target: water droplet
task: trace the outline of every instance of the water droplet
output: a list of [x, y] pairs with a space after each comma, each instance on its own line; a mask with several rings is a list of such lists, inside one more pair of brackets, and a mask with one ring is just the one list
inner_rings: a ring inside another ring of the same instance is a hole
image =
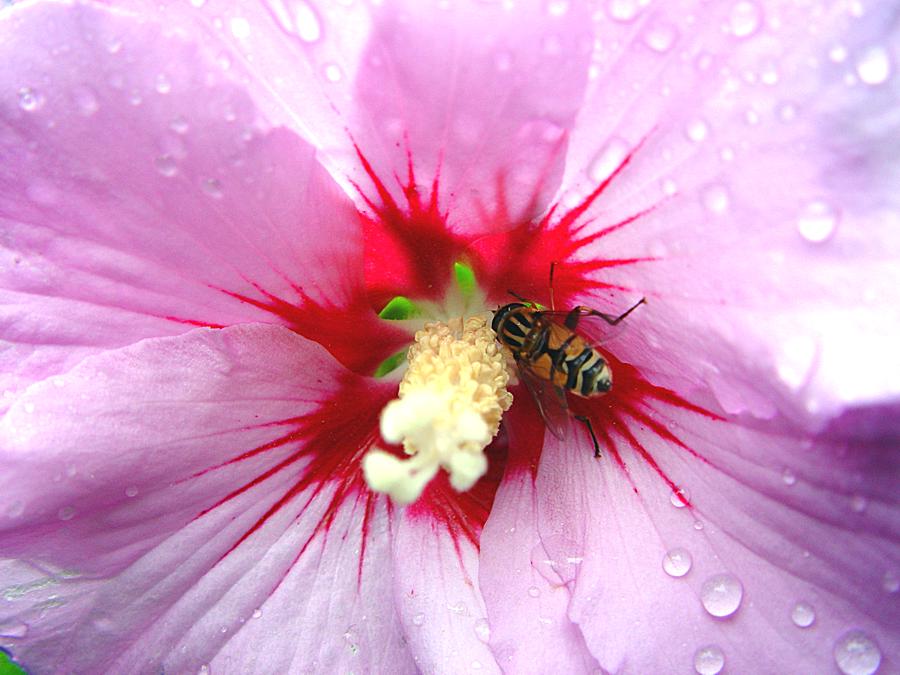
[[606, 7], [608, 15], [614, 20], [621, 22], [629, 22], [635, 19], [635, 18], [641, 10], [641, 8], [637, 0], [608, 0]]
[[425, 620], [425, 613], [419, 612], [413, 616], [412, 621], [413, 625], [419, 626], [423, 625]]
[[85, 86], [79, 86], [74, 89], [73, 96], [77, 109], [81, 115], [88, 117], [96, 113], [99, 108], [99, 102], [94, 92], [89, 88]]
[[44, 104], [44, 97], [37, 91], [29, 87], [24, 87], [18, 90], [18, 98], [20, 108], [28, 112], [32, 112], [37, 110]]
[[70, 506], [66, 506], [59, 509], [57, 514], [59, 519], [65, 521], [71, 520], [75, 515], [75, 509]]
[[211, 670], [209, 665], [205, 664], [202, 664], [198, 672], [198, 675], [210, 675]]
[[815, 612], [813, 607], [809, 604], [805, 602], [797, 602], [791, 610], [791, 620], [798, 628], [806, 628], [812, 625], [815, 620]]
[[856, 72], [862, 82], [871, 85], [883, 84], [891, 76], [892, 66], [890, 56], [885, 48], [881, 46], [872, 46], [865, 49], [860, 55], [856, 62]]
[[569, 8], [569, 0], [548, 0], [546, 7], [547, 12], [550, 16], [559, 17], [565, 15]]
[[162, 94], [166, 94], [170, 93], [172, 88], [172, 84], [167, 75], [163, 73], [159, 73], [155, 79], [155, 88], [158, 93]]
[[448, 605], [448, 609], [453, 613], [462, 616], [467, 615], [467, 606], [463, 601], [459, 601], [451, 605]]
[[669, 178], [667, 178], [662, 181], [661, 185], [663, 193], [668, 196], [673, 196], [678, 193], [678, 188], [676, 182]]
[[343, 75], [342, 71], [339, 65], [331, 63], [324, 66], [323, 71], [325, 78], [330, 82], [337, 82], [341, 80]]
[[731, 574], [719, 574], [711, 577], [704, 582], [701, 589], [701, 602], [708, 613], [713, 616], [722, 618], [730, 616], [738, 609], [741, 603], [743, 591], [740, 581]]
[[883, 575], [882, 582], [882, 588], [887, 593], [897, 593], [900, 589], [900, 577], [894, 572], [889, 570]]
[[530, 563], [543, 577], [553, 584], [567, 584], [574, 581], [579, 567], [583, 560], [582, 547], [573, 540], [562, 535], [550, 535], [533, 547], [530, 556]]
[[186, 119], [182, 116], [178, 116], [173, 119], [169, 124], [169, 128], [174, 132], [180, 135], [185, 134], [189, 129], [189, 124]]
[[33, 402], [29, 401], [25, 403], [24, 403], [23, 407], [25, 412], [30, 414], [34, 412], [35, 410], [35, 405]]
[[878, 647], [870, 637], [860, 630], [852, 630], [842, 636], [835, 645], [833, 654], [838, 668], [846, 675], [870, 675], [876, 672], [881, 662], [881, 653]]
[[263, 613], [261, 609], [257, 608], [258, 609], [254, 609], [251, 615], [251, 618], [256, 619], [257, 619], [261, 618]]
[[841, 63], [846, 60], [848, 53], [847, 49], [842, 45], [838, 44], [830, 48], [828, 52], [828, 56], [831, 61], [835, 63]]
[[678, 36], [678, 32], [676, 28], [670, 24], [666, 23], [656, 23], [649, 28], [644, 34], [644, 41], [647, 46], [654, 51], [661, 53], [667, 52], [674, 44]]
[[759, 123], [760, 119], [759, 113], [755, 110], [751, 108], [746, 111], [744, 115], [746, 123], [749, 125], [754, 126]]
[[783, 122], [788, 123], [793, 121], [797, 115], [797, 109], [792, 103], [783, 103], [778, 106], [777, 111], [778, 118]]
[[242, 17], [234, 17], [229, 22], [229, 27], [233, 36], [239, 40], [245, 40], [251, 35], [251, 26], [248, 20]]
[[213, 198], [218, 199], [222, 197], [223, 193], [221, 183], [216, 179], [210, 178], [203, 181], [202, 185], [202, 189], [205, 194]]
[[24, 513], [25, 509], [25, 505], [23, 501], [18, 500], [11, 503], [7, 509], [7, 516], [12, 519], [20, 517]]
[[305, 42], [314, 42], [320, 39], [322, 32], [320, 20], [314, 9], [304, 0], [269, 0], [268, 4], [275, 14], [276, 18], [283, 29], [288, 32], [295, 35]]
[[688, 573], [692, 565], [692, 556], [686, 549], [678, 547], [671, 550], [666, 553], [663, 559], [662, 563], [664, 571], [669, 575], [676, 578], [682, 577]]
[[500, 72], [507, 72], [512, 68], [513, 62], [513, 57], [511, 53], [507, 51], [500, 51], [495, 54], [494, 61], [495, 68]]
[[868, 500], [864, 496], [860, 495], [853, 495], [850, 500], [850, 507], [853, 512], [858, 513], [864, 513], [868, 506]]
[[136, 486], [129, 486], [125, 488], [124, 492], [127, 497], [132, 498], [136, 496], [140, 492]]
[[155, 159], [154, 163], [157, 170], [160, 174], [166, 177], [172, 177], [176, 175], [178, 171], [177, 165], [174, 159], [169, 155], [163, 155]]
[[838, 223], [838, 212], [828, 203], [821, 200], [815, 200], [806, 204], [801, 211], [797, 220], [797, 227], [800, 234], [804, 239], [812, 243], [822, 243], [831, 238], [835, 231]]
[[24, 638], [27, 634], [29, 629], [28, 625], [20, 621], [12, 620], [0, 623], [0, 637], [9, 638]]
[[708, 124], [703, 119], [695, 119], [688, 124], [685, 130], [687, 137], [694, 142], [701, 142], [707, 138], [709, 130]]
[[478, 639], [484, 643], [488, 643], [490, 639], [490, 627], [488, 621], [483, 618], [478, 620], [474, 624], [474, 630]]
[[797, 478], [794, 472], [789, 468], [785, 468], [782, 473], [782, 480], [785, 485], [791, 486], [796, 483]]
[[686, 488], [680, 488], [673, 491], [670, 496], [670, 503], [677, 508], [683, 508], [689, 504], [690, 495]]
[[730, 196], [726, 188], [720, 185], [714, 185], [706, 188], [702, 194], [702, 201], [705, 207], [709, 212], [720, 215], [726, 212], [730, 206]]
[[614, 137], [608, 141], [606, 145], [600, 151], [591, 163], [588, 171], [590, 178], [595, 182], [600, 183], [611, 175], [622, 163], [628, 155], [629, 146], [622, 138]]
[[474, 660], [470, 663], [470, 668], [473, 670], [479, 670], [483, 667], [480, 661]]
[[760, 25], [761, 13], [760, 9], [755, 2], [744, 1], [740, 1], [733, 6], [729, 18], [729, 24], [732, 34], [739, 38], [744, 38], [749, 36], [756, 32]]
[[206, 1], [207, 0], [190, 0], [191, 5], [196, 8], [201, 8], [205, 5]]
[[134, 106], [140, 106], [143, 100], [141, 93], [137, 90], [133, 90], [130, 94], [128, 100], [130, 104]]
[[700, 675], [716, 675], [721, 672], [724, 667], [725, 661], [725, 657], [721, 648], [716, 645], [710, 645], [699, 648], [695, 653], [694, 658], [694, 669]]
[[529, 587], [527, 592], [529, 596], [533, 598], [537, 598], [539, 597], [541, 593], [539, 588], [535, 586], [530, 586], [532, 587]]

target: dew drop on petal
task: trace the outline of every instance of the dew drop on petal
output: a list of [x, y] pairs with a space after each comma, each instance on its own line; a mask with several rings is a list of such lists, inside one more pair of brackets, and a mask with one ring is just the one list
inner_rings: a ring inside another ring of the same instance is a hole
[[310, 43], [318, 41], [322, 34], [321, 22], [314, 9], [304, 0], [268, 0], [267, 4], [271, 9], [283, 30], [299, 37], [302, 41]]
[[603, 147], [591, 163], [588, 170], [589, 175], [592, 180], [599, 183], [607, 178], [620, 166], [627, 156], [629, 148], [628, 144], [621, 138], [614, 137]]
[[688, 573], [692, 565], [692, 555], [685, 549], [680, 547], [669, 550], [663, 558], [662, 565], [664, 570], [668, 575], [676, 578], [682, 577]]
[[633, 21], [641, 10], [638, 0], [608, 0], [606, 6], [607, 14], [614, 20], [621, 22], [629, 22]]
[[246, 18], [240, 17], [234, 17], [229, 22], [229, 27], [233, 36], [239, 40], [245, 40], [251, 35], [251, 27], [250, 23]]
[[14, 620], [0, 622], [0, 637], [5, 638], [24, 638], [27, 634], [29, 629], [28, 625], [20, 621]]
[[722, 618], [730, 616], [736, 612], [741, 603], [743, 591], [740, 581], [732, 575], [727, 573], [715, 575], [707, 579], [702, 585], [700, 599], [706, 611], [712, 616]]
[[474, 632], [479, 640], [484, 643], [488, 643], [490, 639], [490, 627], [488, 621], [483, 618], [477, 620], [474, 624]]
[[889, 570], [883, 575], [882, 582], [882, 588], [887, 593], [897, 593], [900, 589], [900, 577], [894, 572]]
[[797, 479], [796, 474], [789, 468], [785, 468], [782, 473], [782, 480], [785, 485], [791, 486], [795, 484]]
[[124, 491], [125, 495], [130, 498], [136, 497], [139, 491], [136, 486], [127, 486]]
[[530, 597], [535, 598], [536, 598], [540, 596], [540, 590], [539, 588], [535, 586], [530, 586], [527, 592]]
[[687, 127], [685, 129], [686, 136], [693, 142], [701, 142], [707, 138], [709, 130], [708, 124], [703, 119], [695, 119], [688, 123]]
[[20, 108], [27, 112], [32, 112], [37, 110], [43, 105], [44, 99], [40, 93], [30, 87], [24, 87], [18, 90], [18, 99]]
[[564, 15], [568, 12], [569, 6], [569, 0], [549, 0], [546, 4], [546, 11], [550, 16], [559, 17]]
[[161, 73], [156, 76], [155, 81], [155, 88], [158, 93], [162, 94], [166, 94], [170, 93], [172, 88], [172, 84], [168, 76], [163, 73]]
[[853, 512], [858, 513], [864, 513], [868, 506], [868, 500], [864, 496], [860, 495], [853, 495], [850, 500], [850, 507]]
[[75, 515], [75, 509], [70, 506], [66, 506], [59, 509], [57, 514], [59, 519], [65, 521], [71, 520]]
[[725, 657], [721, 648], [716, 645], [708, 645], [698, 649], [695, 653], [694, 658], [694, 670], [700, 675], [716, 675], [721, 672], [724, 667], [725, 661]]
[[211, 671], [211, 670], [209, 666], [210, 665], [204, 664], [199, 668], [198, 675], [210, 675]]
[[217, 179], [211, 178], [203, 181], [202, 185], [202, 189], [205, 194], [213, 198], [218, 199], [222, 197], [223, 193], [221, 184]]
[[871, 675], [876, 672], [881, 662], [882, 655], [879, 648], [871, 638], [860, 630], [853, 630], [846, 633], [836, 642], [833, 653], [837, 665], [841, 672], [847, 675]]
[[702, 201], [705, 208], [711, 213], [720, 215], [726, 212], [729, 208], [731, 199], [729, 193], [725, 187], [720, 185], [713, 185], [706, 188], [702, 194]]
[[797, 227], [801, 237], [812, 243], [822, 243], [831, 238], [835, 231], [838, 223], [838, 212], [828, 203], [821, 200], [813, 200], [804, 206], [797, 219]]
[[689, 493], [686, 488], [680, 488], [673, 491], [670, 496], [670, 503], [677, 508], [683, 508], [688, 505], [690, 498]]
[[862, 82], [871, 85], [876, 85], [884, 83], [891, 76], [892, 66], [890, 56], [886, 49], [881, 46], [870, 46], [862, 52], [856, 62], [856, 72]]
[[326, 79], [330, 82], [337, 82], [341, 80], [343, 76], [343, 72], [339, 65], [330, 62], [323, 67], [323, 73]]
[[169, 128], [177, 134], [182, 135], [186, 133], [189, 129], [189, 124], [186, 119], [182, 116], [178, 116], [173, 119], [169, 124]]
[[258, 608], [254, 609], [251, 615], [251, 618], [256, 619], [258, 619], [262, 617], [262, 610]]
[[77, 109], [81, 115], [88, 117], [96, 113], [99, 108], [99, 102], [93, 90], [86, 86], [79, 86], [74, 89], [73, 96]]
[[661, 185], [663, 193], [668, 196], [672, 196], [678, 193], [678, 188], [676, 182], [669, 178], [665, 178], [667, 179], [663, 179]]
[[749, 36], [756, 32], [760, 25], [761, 15], [761, 11], [758, 5], [754, 2], [743, 0], [734, 5], [731, 10], [729, 17], [729, 26], [733, 35], [739, 38], [744, 38]]
[[670, 50], [674, 44], [678, 36], [678, 32], [676, 28], [670, 24], [666, 23], [658, 23], [651, 26], [644, 34], [644, 43], [651, 49], [659, 53], [664, 53]]
[[178, 171], [177, 165], [174, 159], [169, 155], [164, 155], [156, 158], [154, 162], [157, 171], [162, 175], [166, 177], [172, 177], [176, 175]]
[[35, 405], [32, 401], [27, 401], [23, 406], [24, 411], [29, 414], [34, 412], [35, 410]]
[[414, 614], [412, 621], [413, 625], [418, 626], [423, 626], [425, 619], [425, 614], [421, 612]]
[[801, 601], [796, 603], [791, 610], [791, 619], [795, 626], [802, 628], [806, 628], [812, 625], [815, 620], [815, 613], [814, 609], [810, 604]]

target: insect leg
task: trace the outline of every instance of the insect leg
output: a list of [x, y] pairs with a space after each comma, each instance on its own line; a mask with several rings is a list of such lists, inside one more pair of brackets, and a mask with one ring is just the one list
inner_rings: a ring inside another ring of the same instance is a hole
[[582, 316], [596, 316], [602, 319], [610, 325], [615, 326], [623, 320], [640, 305], [646, 303], [646, 298], [642, 298], [623, 313], [617, 316], [597, 311], [585, 306], [578, 306], [572, 309], [567, 316], [564, 323], [571, 330], [575, 330], [579, 321]]
[[555, 311], [554, 292], [554, 272], [556, 264], [556, 261], [551, 261], [550, 265], [549, 282], [550, 304], [551, 311]]
[[510, 295], [523, 302], [530, 305], [530, 301], [514, 291], [508, 289], [507, 291]]
[[589, 418], [581, 415], [572, 415], [575, 419], [585, 424], [589, 432], [594, 448], [594, 456], [597, 458], [601, 457], [601, 454], [598, 441]]

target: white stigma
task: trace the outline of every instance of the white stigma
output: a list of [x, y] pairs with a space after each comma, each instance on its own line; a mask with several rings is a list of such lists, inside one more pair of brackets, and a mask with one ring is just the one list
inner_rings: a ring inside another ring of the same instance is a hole
[[488, 314], [442, 322], [429, 323], [417, 333], [408, 353], [409, 367], [400, 385], [398, 398], [387, 405], [381, 414], [381, 434], [386, 441], [401, 444], [409, 457], [403, 459], [379, 449], [373, 449], [363, 458], [362, 467], [366, 481], [373, 490], [389, 494], [398, 503], [407, 504], [416, 500], [441, 467], [448, 472], [451, 485], [458, 491], [469, 490], [487, 470], [488, 463], [483, 451], [497, 433], [502, 415], [512, 404], [512, 396], [506, 389], [509, 377], [505, 358], [488, 323]]

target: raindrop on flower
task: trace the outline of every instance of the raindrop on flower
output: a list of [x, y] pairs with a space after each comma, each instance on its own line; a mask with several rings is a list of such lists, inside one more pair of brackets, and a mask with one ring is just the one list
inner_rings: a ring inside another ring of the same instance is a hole
[[500, 72], [507, 72], [512, 68], [513, 60], [512, 54], [507, 51], [498, 51], [494, 57], [494, 67]]
[[474, 631], [478, 639], [484, 643], [488, 643], [490, 639], [490, 627], [488, 621], [483, 618], [478, 620], [474, 624]]
[[473, 670], [479, 670], [483, 667], [480, 661], [474, 660], [470, 663], [470, 668]]
[[887, 593], [897, 593], [900, 589], [900, 577], [894, 572], [889, 570], [883, 575], [882, 582], [882, 588]]
[[13, 620], [0, 623], [0, 637], [5, 638], [24, 638], [27, 634], [29, 629], [28, 625], [20, 621]]
[[635, 18], [641, 10], [638, 0], [608, 0], [606, 7], [607, 13], [612, 19], [622, 22], [629, 22], [635, 19]]
[[412, 623], [417, 626], [423, 626], [425, 619], [425, 614], [421, 612], [414, 614], [412, 619]]
[[661, 53], [667, 52], [674, 44], [678, 35], [676, 28], [670, 24], [664, 23], [657, 23], [649, 28], [644, 35], [644, 42], [651, 50]]
[[206, 2], [206, 0], [190, 0], [190, 4], [194, 7], [196, 8], [200, 8], [204, 6]]
[[29, 87], [23, 87], [18, 92], [19, 107], [28, 112], [32, 112], [37, 110], [42, 106], [44, 101], [43, 97], [40, 93]]
[[706, 188], [702, 194], [702, 200], [703, 204], [708, 211], [715, 214], [723, 214], [729, 209], [730, 203], [730, 197], [726, 187], [719, 185], [714, 185]]
[[251, 615], [251, 618], [256, 619], [257, 619], [261, 618], [262, 614], [262, 610], [258, 608], [254, 609]]
[[314, 9], [304, 0], [269, 0], [267, 4], [271, 8], [283, 30], [298, 37], [303, 41], [311, 43], [320, 39], [322, 32], [320, 20]]
[[210, 675], [211, 670], [209, 666], [205, 664], [202, 664], [198, 672], [198, 675]]
[[240, 40], [244, 40], [250, 36], [251, 28], [249, 21], [242, 17], [233, 17], [229, 23], [229, 27], [234, 37]]
[[798, 628], [806, 628], [812, 625], [815, 620], [815, 612], [812, 606], [805, 602], [797, 602], [793, 607], [791, 611], [791, 620]]
[[569, 8], [569, 0], [548, 0], [546, 7], [547, 12], [550, 16], [559, 17], [565, 15]]
[[796, 483], [797, 478], [794, 472], [791, 469], [787, 468], [782, 472], [782, 480], [785, 485], [791, 486]]
[[870, 637], [860, 630], [852, 630], [842, 636], [835, 645], [833, 653], [837, 665], [841, 672], [847, 675], [871, 675], [876, 672], [881, 662], [881, 653], [878, 647]]
[[467, 614], [467, 607], [465, 603], [461, 601], [459, 601], [451, 605], [448, 605], [448, 609], [453, 613], [462, 616]]
[[59, 519], [65, 521], [71, 520], [75, 514], [75, 509], [70, 506], [66, 506], [59, 509], [57, 514]]
[[853, 495], [850, 500], [850, 507], [853, 512], [858, 513], [863, 513], [867, 509], [868, 505], [868, 500], [864, 496], [860, 495]]
[[35, 404], [33, 402], [29, 401], [23, 405], [24, 412], [29, 413], [29, 414], [34, 412], [35, 408]]
[[760, 23], [761, 15], [761, 11], [759, 7], [755, 2], [745, 1], [741, 1], [736, 3], [732, 8], [729, 17], [729, 26], [733, 35], [739, 38], [744, 38], [749, 36], [758, 30]]
[[699, 648], [695, 653], [694, 658], [694, 669], [700, 675], [715, 675], [721, 672], [724, 667], [725, 661], [725, 657], [721, 648], [716, 645], [710, 645]]
[[864, 50], [860, 55], [856, 62], [856, 72], [862, 82], [871, 85], [883, 84], [891, 76], [892, 66], [890, 56], [886, 49], [881, 46], [871, 46]]
[[182, 116], [178, 116], [173, 119], [169, 124], [169, 128], [176, 133], [182, 135], [186, 133], [189, 128], [189, 124], [186, 119]]
[[579, 567], [583, 560], [582, 548], [573, 540], [561, 535], [550, 535], [541, 542], [534, 546], [531, 552], [530, 561], [533, 568], [552, 584], [567, 584], [574, 581]]
[[662, 565], [664, 570], [668, 575], [676, 578], [682, 577], [688, 573], [692, 565], [692, 556], [686, 549], [679, 547], [671, 550], [666, 553], [663, 558]]
[[326, 79], [331, 82], [337, 82], [341, 80], [343, 75], [342, 71], [339, 65], [332, 63], [324, 65], [323, 72]]
[[695, 119], [688, 124], [685, 130], [686, 135], [691, 141], [700, 142], [707, 138], [709, 130], [708, 124], [703, 119]]
[[133, 486], [127, 486], [124, 491], [125, 495], [130, 498], [136, 497], [139, 491], [137, 487]]
[[743, 591], [740, 581], [732, 575], [727, 573], [715, 575], [707, 579], [702, 585], [700, 599], [705, 609], [710, 615], [721, 618], [730, 616], [740, 607]]
[[622, 138], [614, 137], [603, 147], [591, 163], [588, 170], [589, 175], [592, 180], [599, 183], [609, 177], [622, 163], [628, 154], [629, 146]]
[[797, 227], [800, 234], [804, 239], [812, 243], [821, 243], [827, 241], [835, 232], [838, 222], [838, 215], [835, 209], [825, 201], [815, 200], [806, 204], [801, 211], [797, 221]]
[[157, 171], [162, 175], [166, 177], [172, 177], [176, 175], [178, 170], [175, 160], [169, 155], [164, 155], [156, 158], [154, 162]]
[[143, 98], [139, 91], [133, 90], [130, 94], [128, 100], [129, 103], [134, 106], [139, 106], [143, 102]]
[[80, 114], [86, 117], [93, 115], [99, 108], [99, 103], [97, 97], [91, 89], [85, 86], [79, 86], [74, 91], [73, 96], [76, 106]]
[[835, 63], [840, 63], [846, 60], [848, 53], [846, 48], [842, 45], [838, 44], [830, 48], [828, 52], [828, 56], [831, 61]]
[[670, 496], [670, 503], [677, 508], [683, 508], [688, 505], [690, 497], [689, 493], [686, 488], [680, 488], [673, 491]]
[[216, 199], [221, 198], [223, 194], [221, 184], [217, 179], [211, 178], [203, 181], [202, 185], [202, 189], [205, 194]]
[[539, 588], [535, 586], [530, 586], [527, 592], [530, 597], [535, 598], [536, 598], [540, 596], [540, 590]]
[[664, 194], [668, 196], [672, 196], [678, 193], [678, 188], [676, 182], [669, 178], [667, 178], [662, 180], [661, 186]]
[[172, 84], [168, 77], [163, 73], [159, 73], [155, 79], [155, 88], [158, 93], [162, 94], [166, 94], [170, 93], [172, 88]]

